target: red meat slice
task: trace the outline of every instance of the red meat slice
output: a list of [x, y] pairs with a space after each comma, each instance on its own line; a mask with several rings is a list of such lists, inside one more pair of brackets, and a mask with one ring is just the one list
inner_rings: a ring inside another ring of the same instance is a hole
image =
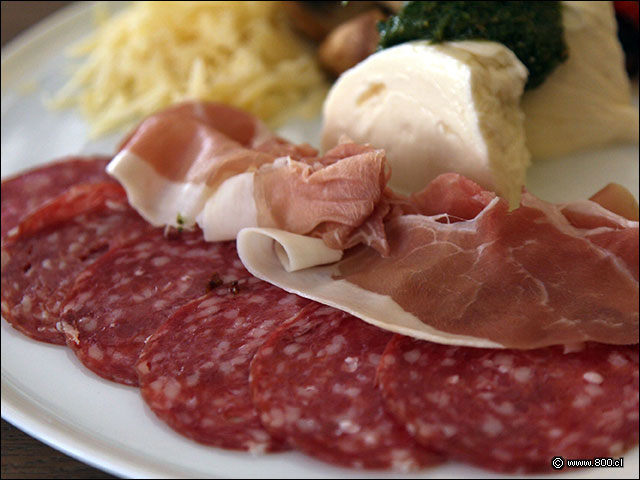
[[124, 190], [115, 183], [98, 183], [75, 186], [26, 217], [20, 224], [16, 233], [8, 238], [2, 247], [2, 274], [1, 279], [2, 315], [15, 328], [36, 340], [56, 344], [65, 344], [64, 335], [56, 329], [61, 305], [78, 274], [108, 250], [148, 233], [153, 228], [128, 206]]
[[475, 464], [488, 469], [513, 473], [552, 471], [551, 460], [556, 456], [567, 458], [586, 458], [618, 456], [638, 442], [638, 345], [622, 346], [588, 343], [573, 348], [555, 346], [534, 350], [495, 350], [441, 345], [397, 335], [387, 346], [378, 369], [378, 376], [386, 406], [407, 428], [421, 444], [449, 455], [454, 459]]
[[392, 334], [367, 324], [352, 316], [336, 309], [314, 305], [306, 309], [271, 336], [254, 357], [251, 368], [251, 386], [254, 403], [265, 428], [275, 436], [285, 439], [290, 445], [310, 455], [334, 464], [358, 468], [410, 470], [439, 463], [440, 457], [419, 446], [385, 410], [375, 380], [375, 372], [381, 355]]
[[1, 237], [4, 238], [10, 230], [17, 226], [21, 219], [47, 201], [51, 200], [75, 184], [113, 181], [109, 175], [104, 171], [111, 157], [97, 156], [89, 156], [87, 157], [70, 157], [39, 167], [2, 181], [1, 194]]
[[137, 364], [137, 369], [143, 398], [156, 415], [180, 433], [199, 442], [226, 448], [256, 452], [275, 451], [286, 448], [282, 442], [273, 439], [263, 428], [251, 400], [249, 388], [249, 365], [254, 354], [271, 332], [285, 320], [299, 312], [310, 301], [284, 291], [256, 278], [242, 279], [235, 286], [222, 285], [206, 295], [183, 306], [148, 339]]
[[61, 326], [66, 336], [67, 342], [85, 366], [106, 379], [130, 385], [138, 385], [135, 364], [147, 338], [182, 305], [206, 293], [211, 277], [217, 275], [225, 281], [233, 281], [250, 275], [243, 267], [236, 253], [235, 242], [206, 243], [200, 230], [167, 236], [160, 232], [155, 232], [107, 254], [78, 276], [62, 310]]

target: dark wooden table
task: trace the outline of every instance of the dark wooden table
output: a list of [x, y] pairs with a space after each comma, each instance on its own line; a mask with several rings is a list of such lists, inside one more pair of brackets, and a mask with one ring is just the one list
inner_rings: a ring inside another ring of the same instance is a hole
[[[75, 460], [49, 447], [2, 420], [1, 431], [1, 478], [31, 478], [80, 479], [84, 478], [97, 479], [115, 478], [105, 473]], [[72, 2], [65, 1], [38, 2], [34, 1], [1, 1], [1, 43], [3, 47], [20, 33], [40, 20]]]

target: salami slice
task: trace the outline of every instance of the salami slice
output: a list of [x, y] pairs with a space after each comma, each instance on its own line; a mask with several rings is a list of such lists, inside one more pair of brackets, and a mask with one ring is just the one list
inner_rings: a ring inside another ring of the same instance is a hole
[[493, 350], [441, 345], [397, 335], [387, 346], [378, 370], [378, 377], [387, 407], [423, 445], [443, 452], [455, 459], [504, 472], [540, 472], [552, 470], [551, 460], [558, 455], [567, 458], [586, 458], [618, 456], [638, 441], [638, 345], [618, 346], [593, 343], [581, 344], [580, 349], [555, 346], [533, 350]]
[[309, 301], [255, 278], [241, 280], [234, 286], [223, 285], [206, 295], [182, 307], [148, 339], [137, 365], [142, 396], [154, 413], [178, 432], [199, 442], [225, 448], [261, 452], [284, 450], [284, 444], [272, 438], [263, 428], [252, 402], [249, 389], [249, 366], [254, 354], [267, 338], [268, 334], [285, 320], [299, 312]]
[[65, 193], [28, 215], [20, 224], [16, 233], [8, 238], [2, 246], [1, 304], [3, 317], [15, 328], [36, 340], [56, 344], [65, 344], [65, 338], [56, 328], [59, 316], [60, 307], [77, 274], [108, 250], [149, 232], [152, 227], [139, 216], [128, 204], [124, 190], [116, 183], [98, 183], [74, 186]]
[[381, 355], [392, 334], [363, 322], [352, 316], [334, 308], [311, 305], [272, 335], [254, 357], [251, 368], [251, 386], [253, 400], [265, 428], [277, 437], [283, 438], [292, 446], [308, 454], [334, 464], [358, 468], [410, 470], [439, 463], [440, 457], [419, 446], [397, 422], [385, 411], [380, 394], [375, 383], [375, 373]]
[[97, 156], [89, 156], [87, 157], [69, 157], [28, 171], [6, 180], [2, 181], [1, 192], [1, 237], [3, 238], [28, 214], [47, 201], [51, 200], [64, 192], [72, 186], [78, 184], [111, 181], [116, 182], [106, 173], [105, 168], [111, 157]]
[[217, 276], [227, 282], [250, 276], [236, 255], [235, 242], [206, 243], [200, 230], [167, 236], [160, 232], [155, 232], [105, 255], [78, 276], [62, 310], [61, 327], [64, 331], [68, 344], [85, 366], [104, 378], [129, 385], [138, 385], [135, 364], [146, 340], [182, 305], [206, 293], [212, 276]]

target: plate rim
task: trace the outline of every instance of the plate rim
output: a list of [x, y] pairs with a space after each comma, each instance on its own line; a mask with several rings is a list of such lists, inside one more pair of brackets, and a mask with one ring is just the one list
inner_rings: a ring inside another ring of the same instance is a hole
[[[27, 394], [14, 382], [9, 379], [7, 374], [3, 369], [1, 383], [2, 397], [1, 401], [2, 419], [52, 448], [86, 464], [115, 476], [127, 475], [133, 477], [174, 478], [180, 478], [184, 475], [173, 472], [169, 475], [167, 469], [160, 470], [151, 462], [145, 460], [143, 467], [140, 458], [130, 459], [131, 454], [121, 448], [111, 445], [88, 433], [74, 424], [70, 424], [52, 414], [47, 415], [48, 410], [45, 406], [41, 405]], [[211, 478], [221, 478], [215, 476]]]
[[[203, 476], [201, 472], [180, 470], [179, 466], [167, 462], [159, 464], [151, 459], [129, 452], [122, 447], [110, 443], [75, 424], [66, 422], [64, 418], [56, 415], [26, 392], [7, 370], [1, 369], [1, 417], [12, 425], [49, 446], [81, 462], [116, 476], [164, 478], [181, 478], [186, 475], [195, 476]], [[66, 6], [25, 30], [4, 46], [1, 51], [1, 66], [3, 70], [12, 62], [28, 52], [35, 42], [41, 42], [60, 33], [69, 22], [73, 22], [79, 16], [85, 15], [98, 4], [107, 2], [78, 2]], [[208, 478], [222, 478], [219, 473], [206, 473]], [[426, 469], [423, 474], [426, 478], [433, 475]], [[497, 472], [491, 472], [487, 470], [486, 474], [500, 476]], [[108, 2], [112, 4], [125, 4], [130, 2]], [[348, 471], [354, 474], [358, 475], [358, 471]], [[533, 478], [532, 474], [524, 478]], [[370, 474], [369, 470], [362, 474]], [[8, 76], [13, 74], [7, 71]]]
[[73, 19], [73, 17], [85, 14], [87, 9], [93, 8], [96, 4], [102, 2], [73, 2], [32, 25], [23, 31], [2, 47], [0, 64], [4, 69], [8, 62], [12, 61], [15, 56], [22, 54], [23, 50], [30, 48], [30, 44], [36, 40], [40, 40], [49, 35], [55, 34], [57, 30], [63, 27], [63, 24]]

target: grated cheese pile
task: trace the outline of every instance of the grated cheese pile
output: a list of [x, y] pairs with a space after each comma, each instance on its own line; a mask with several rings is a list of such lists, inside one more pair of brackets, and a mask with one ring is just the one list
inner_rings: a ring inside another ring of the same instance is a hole
[[223, 102], [251, 112], [272, 126], [278, 125], [294, 114], [312, 115], [318, 112], [327, 90], [324, 77], [310, 48], [293, 33], [280, 2], [137, 2], [112, 18], [105, 18], [104, 11], [95, 35], [73, 49], [72, 56], [87, 56], [70, 80], [52, 99], [51, 107], [79, 107], [91, 124], [91, 135], [95, 136], [139, 120], [155, 111], [177, 102], [194, 99]]

